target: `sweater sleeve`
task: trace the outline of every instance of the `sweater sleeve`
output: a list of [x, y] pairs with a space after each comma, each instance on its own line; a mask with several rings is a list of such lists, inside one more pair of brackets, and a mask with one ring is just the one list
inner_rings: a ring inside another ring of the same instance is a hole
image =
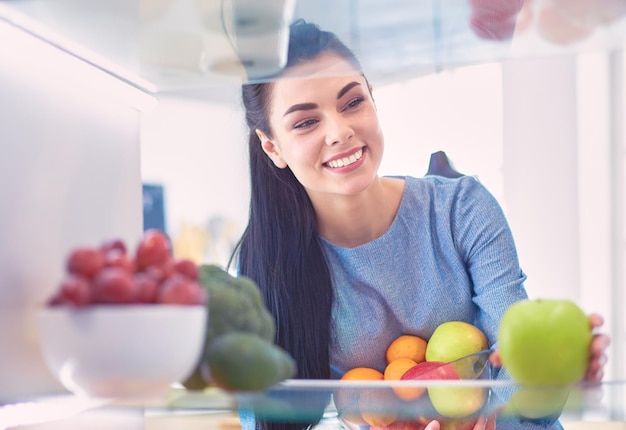
[[[462, 178], [462, 184], [459, 188], [452, 219], [455, 244], [465, 266], [473, 288], [473, 300], [479, 309], [476, 324], [483, 329], [489, 340], [489, 344], [495, 349], [497, 345], [497, 331], [502, 317], [507, 308], [514, 302], [528, 298], [524, 285], [526, 276], [521, 269], [512, 233], [501, 206], [489, 191], [474, 177]], [[499, 417], [497, 426], [509, 429], [562, 429], [556, 417], [537, 420], [525, 420], [513, 417]], [[505, 386], [502, 393], [495, 390], [493, 401], [506, 403], [510, 394]], [[493, 377], [499, 380], [507, 380], [511, 378], [505, 369], [495, 369]]]
[[480, 182], [471, 176], [462, 179], [455, 202], [452, 223], [455, 245], [465, 266], [473, 288], [473, 300], [479, 310], [476, 324], [485, 331], [491, 346], [496, 343], [497, 331], [501, 318], [506, 310], [513, 302], [528, 298], [523, 284], [527, 277], [521, 269], [512, 233], [501, 207], [497, 201]]

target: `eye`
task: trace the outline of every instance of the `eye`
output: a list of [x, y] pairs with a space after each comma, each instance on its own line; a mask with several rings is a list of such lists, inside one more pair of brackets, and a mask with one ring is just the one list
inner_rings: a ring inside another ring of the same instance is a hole
[[317, 124], [318, 121], [314, 119], [306, 119], [308, 120], [304, 120], [297, 123], [292, 127], [295, 129], [302, 129], [310, 127], [316, 124]]
[[343, 110], [344, 111], [357, 108], [358, 107], [364, 102], [364, 97], [360, 96], [349, 101], [346, 105]]

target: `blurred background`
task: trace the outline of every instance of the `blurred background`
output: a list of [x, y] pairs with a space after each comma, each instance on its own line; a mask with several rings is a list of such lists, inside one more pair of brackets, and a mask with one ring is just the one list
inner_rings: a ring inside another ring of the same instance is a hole
[[[539, 0], [490, 2], [486, 0], [377, 0], [139, 0], [135, 1], [25, 0], [0, 2], [0, 237], [0, 351], [13, 351], [0, 357], [0, 399], [54, 390], [55, 384], [41, 365], [31, 316], [54, 288], [61, 275], [63, 258], [70, 248], [116, 236], [136, 244], [144, 227], [162, 228], [171, 238], [176, 256], [224, 265], [246, 224], [248, 205], [247, 134], [239, 100], [239, 85], [281, 65], [284, 60], [285, 23], [300, 16], [336, 33], [356, 51], [371, 82], [387, 142], [381, 174], [423, 176], [432, 152], [445, 151], [458, 171], [478, 177], [503, 205], [516, 239], [530, 297], [572, 298], [587, 312], [600, 312], [606, 319], [605, 329], [613, 338], [607, 370], [608, 379], [623, 380], [626, 369], [624, 356], [625, 226], [624, 50], [626, 4], [621, 0]], [[609, 400], [623, 405], [623, 398]]]

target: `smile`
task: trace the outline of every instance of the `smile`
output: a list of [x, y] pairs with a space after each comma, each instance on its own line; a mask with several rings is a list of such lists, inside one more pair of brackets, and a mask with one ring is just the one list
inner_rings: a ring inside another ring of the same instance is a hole
[[356, 162], [362, 157], [363, 153], [363, 149], [361, 148], [356, 152], [347, 157], [339, 159], [329, 161], [325, 163], [328, 167], [333, 168], [338, 168], [347, 166]]

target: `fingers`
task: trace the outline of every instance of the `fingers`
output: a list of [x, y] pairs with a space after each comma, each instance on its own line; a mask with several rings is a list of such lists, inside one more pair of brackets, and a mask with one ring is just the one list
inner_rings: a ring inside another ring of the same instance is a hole
[[495, 430], [496, 426], [495, 424], [496, 412], [488, 416], [479, 416], [472, 430]]
[[477, 420], [472, 430], [486, 430], [487, 428], [486, 426], [488, 421], [486, 417], [482, 416], [480, 416]]
[[608, 358], [605, 352], [610, 343], [610, 338], [606, 335], [595, 335], [592, 340], [590, 347], [590, 361], [584, 379], [591, 382], [600, 382], [604, 375], [604, 367], [608, 360]]
[[502, 363], [501, 358], [499, 351], [495, 351], [489, 355], [489, 360], [491, 364], [492, 365], [496, 367], [502, 367]]
[[592, 329], [596, 329], [600, 327], [604, 324], [604, 320], [602, 316], [598, 314], [594, 313], [593, 313], [589, 315], [589, 319]]
[[424, 430], [440, 430], [440, 425], [438, 421], [431, 421], [425, 428]]
[[585, 374], [584, 380], [592, 382], [601, 382], [604, 375], [604, 367], [608, 360], [608, 358], [605, 351], [610, 344], [610, 340], [609, 336], [602, 334], [596, 334], [593, 338], [590, 347], [590, 358], [589, 365]]
[[610, 337], [604, 334], [598, 334], [593, 336], [590, 347], [590, 353], [592, 358], [600, 356], [604, 354], [606, 349], [607, 349], [611, 342]]

